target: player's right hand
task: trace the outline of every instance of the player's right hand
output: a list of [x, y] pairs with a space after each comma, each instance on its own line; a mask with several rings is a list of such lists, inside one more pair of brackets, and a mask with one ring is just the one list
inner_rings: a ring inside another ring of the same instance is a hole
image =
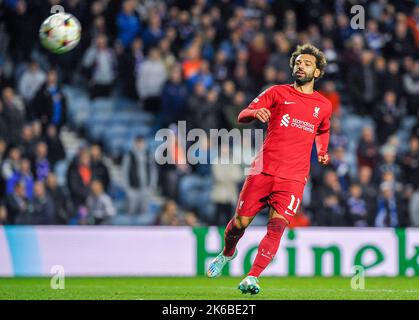
[[330, 160], [329, 154], [327, 153], [323, 155], [319, 155], [318, 158], [318, 160], [319, 164], [323, 166], [327, 166], [329, 164]]
[[256, 110], [255, 111], [254, 117], [259, 120], [263, 123], [265, 123], [269, 121], [271, 114], [269, 110], [265, 108], [261, 108]]

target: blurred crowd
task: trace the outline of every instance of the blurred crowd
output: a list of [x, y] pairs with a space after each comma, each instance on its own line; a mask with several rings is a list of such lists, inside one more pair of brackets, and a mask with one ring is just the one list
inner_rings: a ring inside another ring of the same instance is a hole
[[[333, 160], [327, 168], [319, 168], [313, 155], [312, 175], [305, 192], [302, 207], [292, 226], [364, 226], [387, 227], [419, 226], [419, 5], [411, 1], [356, 1], [366, 9], [365, 30], [351, 27], [351, 8], [355, 1], [335, 0], [322, 1], [216, 0], [176, 1], [142, 0], [48, 0], [3, 0], [0, 5], [0, 164], [0, 224], [109, 224], [119, 213], [110, 195], [112, 179], [104, 159], [100, 141], [91, 141], [69, 160], [60, 135], [63, 127], [69, 127], [67, 114], [70, 107], [62, 87], [73, 86], [86, 90], [91, 100], [120, 96], [138, 102], [138, 111], [154, 114], [154, 129], [170, 127], [175, 133], [177, 121], [186, 120], [188, 128], [217, 129], [244, 129], [236, 120], [238, 114], [254, 97], [271, 85], [292, 82], [288, 58], [298, 44], [311, 43], [324, 50], [328, 61], [325, 77], [315, 85], [333, 104], [330, 152]], [[245, 177], [243, 165], [181, 164], [187, 150], [176, 140], [170, 152], [175, 164], [157, 165], [147, 136], [137, 136], [130, 151], [113, 160], [120, 166], [126, 203], [125, 212], [131, 215], [141, 215], [150, 210], [150, 202], [156, 194], [164, 200], [151, 223], [161, 225], [224, 225], [234, 212], [238, 194]], [[55, 4], [60, 4], [79, 19], [83, 28], [81, 43], [71, 52], [64, 55], [53, 55], [41, 48], [38, 39], [39, 26]], [[68, 159], [65, 184], [57, 184], [56, 164]], [[266, 128], [255, 122], [245, 128]], [[223, 145], [220, 152], [228, 152], [229, 146]], [[205, 141], [200, 152], [209, 146]]]

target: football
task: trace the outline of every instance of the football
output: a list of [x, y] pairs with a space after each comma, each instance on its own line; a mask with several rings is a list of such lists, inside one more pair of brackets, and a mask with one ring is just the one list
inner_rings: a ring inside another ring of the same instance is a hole
[[48, 51], [58, 54], [62, 54], [70, 51], [79, 44], [81, 33], [81, 26], [77, 18], [68, 13], [56, 13], [45, 19], [40, 28], [39, 33], [41, 43]]

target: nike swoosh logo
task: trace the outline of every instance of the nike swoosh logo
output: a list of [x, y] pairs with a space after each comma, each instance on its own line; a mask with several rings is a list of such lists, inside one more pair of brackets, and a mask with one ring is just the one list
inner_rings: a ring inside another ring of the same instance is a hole
[[297, 102], [288, 101], [284, 101], [284, 104], [294, 104]]

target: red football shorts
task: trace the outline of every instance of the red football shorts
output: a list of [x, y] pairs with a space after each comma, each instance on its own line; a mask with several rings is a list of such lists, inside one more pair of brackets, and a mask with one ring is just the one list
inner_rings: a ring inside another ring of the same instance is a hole
[[274, 209], [277, 213], [285, 218], [289, 222], [296, 213], [301, 203], [305, 185], [301, 182], [279, 178], [268, 174], [261, 173], [256, 175], [249, 175], [246, 179], [240, 194], [236, 209], [236, 213], [241, 216], [253, 217], [260, 211], [267, 206], [269, 206]]

